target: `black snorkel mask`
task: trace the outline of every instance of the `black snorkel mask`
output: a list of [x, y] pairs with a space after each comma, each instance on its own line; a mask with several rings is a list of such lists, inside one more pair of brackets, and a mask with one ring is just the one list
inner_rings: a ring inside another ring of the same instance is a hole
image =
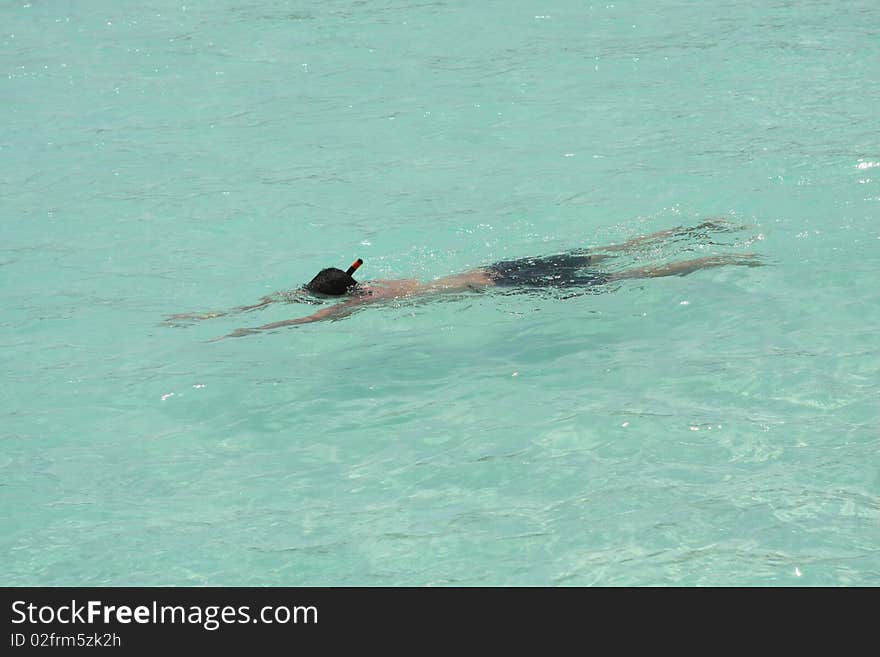
[[339, 297], [350, 293], [358, 286], [358, 282], [351, 276], [363, 263], [363, 259], [357, 258], [346, 272], [336, 268], [324, 268], [303, 288], [316, 297]]

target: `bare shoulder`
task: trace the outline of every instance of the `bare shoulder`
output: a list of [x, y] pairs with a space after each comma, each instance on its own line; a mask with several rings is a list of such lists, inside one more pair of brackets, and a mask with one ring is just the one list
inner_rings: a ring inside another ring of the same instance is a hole
[[408, 296], [412, 295], [419, 287], [419, 282], [414, 279], [376, 279], [368, 282], [359, 286], [359, 297], [362, 302], [369, 302], [384, 299]]
[[371, 281], [361, 286], [362, 299], [366, 302], [392, 298], [400, 298], [442, 293], [481, 289], [494, 285], [494, 281], [490, 273], [484, 269], [477, 269], [462, 273], [439, 278], [429, 282], [422, 283], [414, 279], [380, 279]]
[[494, 285], [494, 281], [490, 273], [484, 269], [478, 269], [459, 274], [443, 277], [427, 283], [422, 286], [424, 292], [449, 292], [462, 291], [470, 289], [482, 289]]

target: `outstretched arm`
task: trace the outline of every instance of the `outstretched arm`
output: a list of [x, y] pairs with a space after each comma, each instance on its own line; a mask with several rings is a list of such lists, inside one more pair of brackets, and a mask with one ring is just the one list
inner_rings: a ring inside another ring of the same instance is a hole
[[200, 313], [196, 312], [190, 313], [181, 313], [168, 316], [164, 321], [168, 322], [211, 319], [224, 316], [231, 314], [246, 312], [262, 308], [274, 302], [276, 299], [270, 296], [264, 296], [258, 303], [246, 306], [238, 307], [223, 311]]
[[214, 339], [217, 340], [232, 337], [241, 337], [263, 331], [326, 320], [340, 319], [353, 313], [358, 305], [364, 303], [368, 299], [360, 298], [355, 298], [338, 305], [324, 309], [307, 316], [300, 318], [276, 322], [257, 327], [238, 329], [229, 334]]

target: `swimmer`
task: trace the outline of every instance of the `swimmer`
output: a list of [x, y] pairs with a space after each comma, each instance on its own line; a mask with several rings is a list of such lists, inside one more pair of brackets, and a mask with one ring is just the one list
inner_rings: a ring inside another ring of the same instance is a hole
[[375, 280], [360, 284], [352, 275], [364, 262], [359, 258], [345, 271], [335, 268], [325, 268], [300, 290], [264, 297], [257, 303], [223, 312], [177, 314], [167, 318], [167, 322], [216, 318], [232, 313], [249, 312], [279, 301], [295, 301], [320, 304], [320, 299], [345, 299], [342, 303], [323, 309], [304, 317], [276, 322], [257, 327], [239, 329], [218, 339], [243, 336], [269, 330], [326, 320], [342, 319], [367, 304], [383, 300], [405, 299], [445, 293], [480, 291], [492, 288], [514, 288], [519, 290], [554, 289], [586, 289], [624, 280], [686, 275], [702, 269], [731, 265], [762, 266], [756, 254], [728, 254], [709, 256], [656, 266], [639, 267], [617, 272], [606, 272], [594, 267], [617, 252], [630, 252], [643, 245], [662, 239], [699, 236], [704, 238], [710, 231], [725, 232], [742, 228], [717, 219], [704, 222], [694, 227], [678, 227], [635, 238], [622, 244], [588, 249], [578, 249], [562, 254], [505, 261], [425, 283], [413, 279]]

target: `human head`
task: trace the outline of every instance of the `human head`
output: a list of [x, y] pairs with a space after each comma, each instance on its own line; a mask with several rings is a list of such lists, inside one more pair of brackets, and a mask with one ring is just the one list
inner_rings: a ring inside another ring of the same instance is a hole
[[314, 294], [319, 294], [333, 296], [340, 296], [351, 292], [359, 283], [350, 275], [364, 262], [358, 258], [347, 271], [343, 271], [337, 268], [326, 268], [321, 270], [309, 283], [305, 285], [305, 289]]

